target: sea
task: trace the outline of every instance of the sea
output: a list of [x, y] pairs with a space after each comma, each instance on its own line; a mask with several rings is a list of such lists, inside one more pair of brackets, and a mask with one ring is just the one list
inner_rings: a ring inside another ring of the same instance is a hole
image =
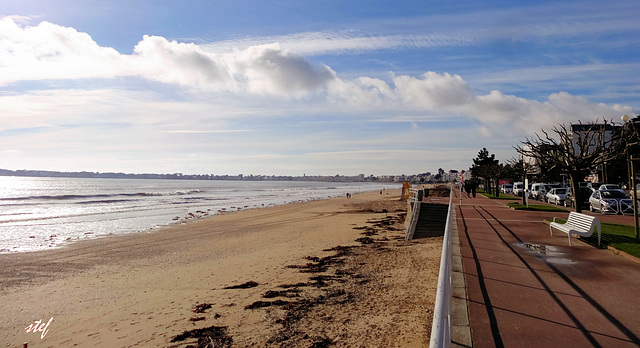
[[0, 176], [0, 253], [30, 252], [61, 247], [80, 240], [132, 233], [144, 233], [173, 224], [178, 224], [208, 216], [236, 211], [343, 196], [356, 193], [402, 187], [398, 184], [362, 182], [263, 181], [185, 180], [149, 179], [61, 178], [55, 177], [22, 177]]

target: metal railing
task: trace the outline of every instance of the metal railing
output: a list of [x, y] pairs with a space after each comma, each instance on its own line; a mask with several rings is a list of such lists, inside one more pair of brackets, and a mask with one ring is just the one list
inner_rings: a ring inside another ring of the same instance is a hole
[[433, 320], [430, 341], [430, 348], [441, 347], [450, 347], [451, 343], [451, 313], [452, 291], [452, 239], [453, 193], [454, 187], [451, 187], [448, 212], [445, 228], [440, 265]]
[[418, 193], [419, 189], [411, 188], [409, 190], [409, 198], [408, 202], [411, 203], [416, 202], [418, 199]]
[[413, 189], [409, 189], [409, 195], [408, 204], [410, 204], [411, 210], [411, 214], [409, 222], [405, 231], [405, 240], [408, 241], [412, 239], [414, 234], [420, 212], [420, 205], [418, 199], [419, 196], [418, 189]]

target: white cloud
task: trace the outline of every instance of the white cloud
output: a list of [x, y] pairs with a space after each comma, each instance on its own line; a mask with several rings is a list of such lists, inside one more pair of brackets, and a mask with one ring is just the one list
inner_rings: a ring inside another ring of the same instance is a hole
[[193, 134], [212, 134], [233, 133], [247, 132], [251, 132], [254, 130], [242, 129], [236, 129], [232, 130], [176, 130], [162, 131], [165, 133], [172, 133]]
[[277, 42], [285, 50], [299, 55], [308, 56], [327, 54], [339, 54], [387, 49], [452, 47], [473, 44], [474, 36], [470, 35], [444, 35], [440, 34], [422, 35], [371, 35], [365, 36], [347, 32], [306, 32], [288, 35], [270, 36], [255, 38], [248, 38], [229, 40], [203, 44], [202, 48], [208, 52], [220, 54], [234, 50], [243, 50], [250, 47], [262, 45], [266, 42]]
[[[400, 153], [407, 162], [414, 155], [430, 155], [434, 160], [444, 160], [446, 152], [378, 151], [370, 149], [395, 148], [399, 144], [412, 149], [421, 147], [425, 139], [438, 146], [494, 134], [517, 137], [557, 123], [611, 118], [634, 111], [629, 106], [593, 103], [582, 97], [563, 92], [551, 94], [546, 100], [532, 100], [494, 90], [487, 94], [478, 94], [461, 75], [429, 71], [417, 77], [390, 73], [387, 80], [363, 76], [351, 79], [342, 78], [328, 66], [311, 62], [301, 55], [287, 48], [288, 43], [258, 44], [217, 53], [192, 43], [182, 43], [157, 36], [144, 36], [131, 55], [123, 55], [108, 47], [101, 47], [86, 33], [44, 22], [34, 27], [23, 27], [10, 18], [0, 18], [0, 85], [29, 80], [88, 79], [136, 76], [155, 82], [179, 86], [191, 92], [172, 100], [164, 100], [152, 91], [137, 92], [119, 89], [63, 89], [0, 94], [1, 131], [9, 131], [0, 148], [29, 151], [34, 155], [42, 144], [55, 144], [51, 150], [68, 153], [72, 148], [123, 154], [134, 151], [138, 160], [156, 151], [195, 153], [199, 155], [216, 152], [211, 158], [232, 157], [242, 154], [275, 158], [287, 152], [286, 159], [344, 157], [344, 166], [372, 166], [377, 159], [399, 164]], [[331, 134], [307, 130], [306, 134], [280, 136], [278, 121], [298, 119], [314, 115], [350, 115], [359, 122], [386, 121], [385, 128], [396, 126], [391, 122], [404, 122], [404, 128], [398, 127], [388, 139], [382, 134], [355, 136], [345, 129]], [[349, 38], [333, 47], [372, 49], [392, 44], [378, 39]], [[457, 119], [456, 130], [427, 130], [449, 122], [453, 114]], [[274, 131], [254, 128], [250, 122], [264, 117], [263, 126], [273, 120]], [[11, 145], [21, 131], [29, 134], [19, 140], [24, 143], [20, 149]], [[295, 41], [299, 52], [309, 52], [313, 39], [306, 49], [304, 41]], [[461, 127], [469, 128], [465, 137], [459, 136]], [[291, 149], [298, 149], [307, 155], [290, 154]], [[350, 148], [353, 152], [341, 152], [340, 148]], [[430, 44], [419, 40], [414, 45]], [[231, 122], [245, 119], [241, 124]]]
[[88, 34], [78, 32], [72, 28], [63, 27], [46, 22], [41, 22], [37, 27], [21, 27], [12, 18], [4, 17], [0, 19], [0, 85], [22, 80], [67, 79], [100, 77], [105, 78], [112, 77], [122, 74], [123, 68], [121, 58], [118, 52], [111, 48], [100, 47]]
[[[329, 94], [334, 103], [348, 105], [351, 109], [368, 110], [401, 110], [426, 111], [430, 113], [423, 116], [411, 116], [410, 121], [429, 121], [431, 117], [442, 118], [431, 114], [442, 114], [457, 115], [478, 121], [492, 129], [498, 129], [503, 134], [529, 134], [545, 127], [559, 123], [570, 123], [578, 120], [589, 121], [616, 118], [625, 113], [633, 113], [633, 107], [617, 104], [593, 103], [582, 97], [572, 95], [566, 92], [553, 93], [543, 102], [504, 94], [496, 89], [485, 95], [477, 95], [470, 86], [461, 76], [444, 73], [427, 72], [419, 78], [404, 75], [392, 77], [395, 88], [380, 79], [362, 78], [350, 81], [338, 79], [331, 84]], [[484, 131], [479, 133], [488, 136], [489, 132]]]
[[427, 110], [442, 109], [449, 110], [454, 109], [458, 106], [467, 104], [471, 102], [473, 98], [473, 92], [470, 86], [458, 75], [452, 75], [447, 73], [441, 74], [433, 72], [428, 72], [422, 75], [422, 79], [415, 78], [408, 76], [398, 76], [393, 79], [396, 86], [396, 90], [400, 97], [404, 102]]
[[352, 80], [341, 79], [337, 78], [330, 82], [328, 92], [329, 101], [335, 104], [348, 106], [354, 109], [373, 108], [396, 108], [399, 106], [396, 99], [396, 93], [385, 81], [378, 79], [366, 77], [360, 77]]
[[253, 46], [245, 50], [224, 55], [232, 68], [231, 73], [235, 75], [240, 83], [244, 83], [248, 91], [257, 94], [273, 94], [285, 97], [290, 96], [302, 97], [312, 92], [322, 91], [328, 82], [335, 79], [335, 73], [328, 67], [324, 65], [313, 65], [302, 57], [282, 50], [278, 44], [269, 45]]
[[228, 67], [215, 56], [205, 53], [196, 44], [179, 43], [175, 41], [169, 41], [162, 37], [145, 35], [142, 40], [134, 49], [135, 55], [131, 57], [137, 69], [143, 77], [153, 80], [168, 83], [175, 83], [185, 86], [198, 87], [208, 89], [229, 89], [231, 82], [231, 78]]
[[21, 27], [12, 18], [2, 17], [0, 23], [0, 85], [27, 80], [111, 78], [121, 76], [140, 76], [153, 81], [181, 85], [189, 88], [213, 91], [223, 91], [285, 97], [302, 97], [323, 91], [328, 81], [335, 79], [335, 73], [327, 66], [320, 64], [312, 64], [302, 57], [283, 50], [277, 44], [253, 46], [241, 51], [234, 51], [219, 55], [205, 52], [197, 45], [190, 43], [180, 43], [156, 36], [144, 36], [135, 48], [133, 55], [122, 55], [112, 48], [100, 47], [88, 34], [79, 32], [74, 29], [43, 22], [34, 27]]

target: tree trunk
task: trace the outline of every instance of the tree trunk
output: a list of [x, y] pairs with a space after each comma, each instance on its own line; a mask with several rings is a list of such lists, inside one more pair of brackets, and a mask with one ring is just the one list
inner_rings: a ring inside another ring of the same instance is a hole
[[572, 172], [569, 173], [573, 192], [574, 196], [575, 208], [577, 213], [582, 213], [582, 201], [583, 199], [582, 194], [579, 188], [579, 179], [580, 173]]

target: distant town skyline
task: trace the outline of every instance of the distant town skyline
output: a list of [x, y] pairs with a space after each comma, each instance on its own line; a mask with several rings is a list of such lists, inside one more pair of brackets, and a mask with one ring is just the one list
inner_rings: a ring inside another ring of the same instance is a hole
[[113, 172], [90, 172], [86, 171], [74, 172], [69, 172], [38, 170], [10, 170], [0, 168], [0, 176], [66, 178], [76, 178], [131, 179], [158, 179], [181, 180], [227, 180], [250, 181], [308, 181], [331, 182], [396, 182], [400, 183], [405, 182], [447, 182], [459, 180], [460, 176], [457, 170], [439, 171], [434, 174], [430, 172], [414, 174], [381, 175], [377, 176], [372, 174], [368, 175], [361, 173], [357, 175], [343, 175], [339, 174], [331, 175], [308, 175], [304, 174], [300, 176], [274, 175], [252, 174], [200, 174], [178, 173], [135, 173]]
[[400, 173], [437, 172], [437, 168], [467, 170], [480, 149], [486, 148], [502, 162], [518, 156], [512, 146], [541, 129], [555, 125], [609, 119], [619, 122], [621, 115], [635, 116], [640, 108], [637, 83], [639, 75], [640, 5], [626, 1], [542, 1], [527, 3], [497, 1], [424, 3], [412, 1], [381, 2], [301, 1], [265, 2], [252, 0], [231, 2], [201, 0], [177, 2], [106, 0], [44, 2], [31, 0], [5, 0], [0, 7], [0, 167], [8, 169], [144, 173], [250, 173], [266, 175], [396, 175]]

